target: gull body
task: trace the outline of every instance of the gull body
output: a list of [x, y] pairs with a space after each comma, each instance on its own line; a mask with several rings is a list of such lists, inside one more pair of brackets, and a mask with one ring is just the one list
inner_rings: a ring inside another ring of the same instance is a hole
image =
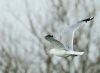
[[58, 49], [52, 48], [49, 53], [57, 56], [65, 57], [70, 56], [74, 56], [83, 55], [85, 53], [83, 52], [71, 51], [69, 49], [69, 51]]
[[70, 56], [75, 56], [82, 55], [85, 53], [83, 52], [78, 52], [73, 50], [73, 39], [75, 31], [81, 26], [83, 22], [86, 22], [91, 20], [95, 17], [90, 17], [92, 18], [89, 18], [79, 21], [76, 23], [72, 25], [70, 25], [61, 32], [61, 35], [63, 39], [63, 42], [61, 42], [57, 40], [52, 36], [54, 35], [46, 35], [45, 38], [47, 40], [50, 42], [52, 48], [49, 50], [49, 53], [57, 56], [65, 57]]
[[77, 52], [73, 50], [67, 50], [63, 44], [59, 41], [55, 39], [54, 39], [52, 35], [48, 35], [44, 38], [47, 39], [50, 43], [52, 48], [49, 50], [49, 54], [50, 54], [62, 57], [73, 56], [75, 56], [84, 54], [84, 52]]

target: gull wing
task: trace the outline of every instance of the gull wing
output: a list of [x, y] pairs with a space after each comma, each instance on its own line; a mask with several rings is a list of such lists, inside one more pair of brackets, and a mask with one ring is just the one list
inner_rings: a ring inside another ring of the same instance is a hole
[[65, 45], [67, 51], [68, 50], [73, 50], [73, 40], [75, 31], [80, 25], [80, 23], [76, 23], [76, 24], [68, 26], [68, 27], [63, 30], [63, 32], [61, 32], [62, 43]]
[[70, 25], [64, 29], [61, 33], [62, 42], [65, 46], [67, 50], [73, 50], [73, 40], [75, 31], [81, 26], [83, 22], [86, 22], [92, 20], [94, 17], [90, 18], [89, 18], [79, 21], [72, 25]]
[[65, 49], [65, 46], [59, 41], [53, 38], [49, 38], [51, 39], [49, 41], [52, 47], [52, 48], [59, 49]]

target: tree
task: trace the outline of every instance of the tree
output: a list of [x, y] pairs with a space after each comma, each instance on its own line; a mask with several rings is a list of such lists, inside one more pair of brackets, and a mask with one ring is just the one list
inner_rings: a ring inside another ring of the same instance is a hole
[[[1, 15], [0, 22], [0, 68], [0, 72], [3, 73], [23, 73], [21, 72], [28, 73], [99, 73], [100, 69], [99, 64], [100, 66], [100, 56], [99, 52], [100, 52], [99, 46], [100, 42], [99, 43], [100, 36], [98, 32], [100, 31], [99, 26], [99, 9], [98, 3], [100, 2], [85, 0], [18, 0], [14, 1], [10, 0], [1, 0], [0, 3], [1, 4], [0, 9], [0, 17]], [[75, 50], [81, 51], [85, 51], [85, 55], [72, 58], [70, 58], [70, 57], [66, 59], [53, 56], [48, 53], [50, 46], [48, 42], [43, 37], [47, 34], [53, 34], [57, 39], [58, 40], [62, 41], [60, 36], [56, 36], [60, 34], [59, 33], [65, 26], [70, 25], [80, 20], [90, 16], [94, 16], [94, 21], [88, 23], [82, 27], [75, 33], [74, 44]]]

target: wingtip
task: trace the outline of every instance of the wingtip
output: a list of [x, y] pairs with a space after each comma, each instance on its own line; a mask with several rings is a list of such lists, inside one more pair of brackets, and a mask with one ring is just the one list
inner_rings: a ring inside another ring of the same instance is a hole
[[83, 20], [79, 21], [82, 22], [86, 22], [90, 21], [94, 19], [94, 17], [90, 17], [88, 18], [87, 18]]
[[49, 34], [44, 37], [52, 37], [54, 36]]
[[45, 36], [44, 35], [45, 39], [52, 37], [54, 36], [49, 34]]
[[93, 20], [94, 18], [95, 17], [90, 17], [90, 20]]

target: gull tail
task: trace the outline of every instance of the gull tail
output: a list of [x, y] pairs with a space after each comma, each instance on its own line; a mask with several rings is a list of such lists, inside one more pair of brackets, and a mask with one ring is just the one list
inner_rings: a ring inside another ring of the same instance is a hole
[[73, 51], [67, 51], [66, 54], [73, 55], [78, 55], [76, 56], [80, 55], [83, 55], [84, 53], [85, 52], [81, 52]]

